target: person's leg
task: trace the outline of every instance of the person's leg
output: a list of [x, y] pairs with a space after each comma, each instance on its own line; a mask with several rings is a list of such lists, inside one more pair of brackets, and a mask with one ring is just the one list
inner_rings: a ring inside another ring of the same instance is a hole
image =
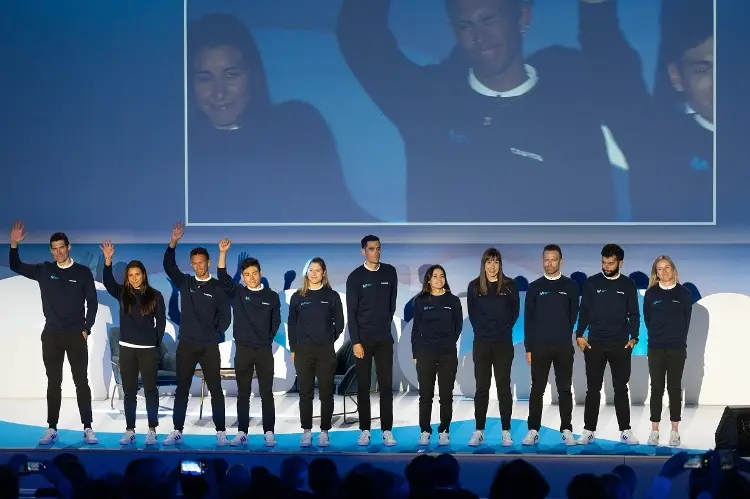
[[91, 427], [93, 418], [92, 413], [92, 399], [90, 387], [88, 381], [88, 343], [86, 338], [84, 338], [81, 332], [75, 333], [65, 333], [64, 338], [66, 352], [70, 366], [72, 376], [76, 391], [76, 397], [82, 424], [86, 428]]
[[446, 432], [450, 433], [450, 426], [452, 421], [453, 405], [453, 391], [456, 378], [458, 364], [457, 351], [452, 353], [439, 356], [437, 368], [437, 375], [439, 394], [440, 416], [440, 424], [438, 428], [438, 433]]
[[274, 368], [274, 360], [272, 348], [270, 346], [256, 349], [255, 364], [255, 369], [258, 382], [262, 408], [262, 423], [264, 433], [269, 431], [274, 433], [275, 425], [275, 404], [273, 392]]
[[384, 341], [377, 344], [373, 350], [379, 394], [380, 408], [381, 428], [384, 432], [392, 430], [393, 420], [393, 343], [389, 341]]
[[237, 389], [237, 416], [238, 432], [243, 432], [247, 434], [249, 430], [250, 399], [253, 373], [253, 363], [251, 347], [235, 343], [235, 356], [234, 360]]
[[492, 367], [491, 349], [490, 344], [475, 340], [473, 346], [473, 354], [475, 381], [474, 411], [475, 415], [475, 429], [481, 431], [485, 429], [489, 400], [489, 390], [491, 385]]
[[682, 379], [687, 353], [685, 348], [669, 349], [667, 358], [666, 369], [667, 391], [669, 400], [670, 420], [672, 424], [673, 430], [677, 430], [681, 417], [682, 395]]
[[181, 432], [184, 430], [184, 425], [186, 414], [190, 389], [197, 365], [200, 352], [200, 346], [182, 340], [178, 342], [176, 354], [176, 380], [177, 384], [175, 392], [173, 411], [173, 420], [174, 430]]
[[61, 388], [63, 377], [63, 366], [65, 354], [65, 348], [62, 342], [61, 334], [56, 333], [44, 332], [41, 337], [42, 343], [42, 356], [47, 378], [47, 409], [48, 413], [47, 420], [49, 427], [53, 429], [57, 429], [61, 404]]
[[558, 400], [561, 423], [560, 428], [561, 432], [568, 430], [572, 432], [572, 413], [573, 407], [572, 384], [575, 351], [572, 344], [560, 347], [555, 347], [555, 353], [553, 360], [556, 386], [558, 393]]
[[137, 356], [142, 385], [146, 402], [147, 416], [149, 429], [155, 429], [158, 425], [158, 411], [159, 399], [158, 384], [159, 352], [158, 348], [148, 348], [144, 349], [137, 349]]
[[619, 348], [615, 346], [610, 349], [609, 356], [609, 363], [612, 377], [615, 411], [620, 431], [630, 430], [630, 406], [628, 385], [631, 373], [632, 348]]
[[511, 422], [513, 402], [513, 397], [511, 383], [511, 374], [512, 364], [514, 357], [514, 347], [512, 343], [497, 343], [492, 345], [492, 363], [496, 382], [496, 386], [500, 412], [501, 423], [503, 431], [510, 431], [511, 427]]
[[367, 431], [371, 430], [371, 405], [370, 400], [371, 374], [373, 358], [373, 347], [369, 345], [363, 345], [364, 355], [362, 359], [355, 357], [355, 369], [357, 381], [357, 407], [359, 419], [359, 426], [360, 430]]
[[208, 389], [211, 396], [212, 414], [212, 418], [217, 432], [221, 432], [226, 431], [225, 402], [222, 386], [221, 377], [221, 357], [218, 343], [204, 347], [199, 362], [203, 370], [203, 375]]
[[587, 348], [584, 352], [584, 357], [586, 366], [587, 390], [585, 398], [584, 419], [584, 429], [595, 433], [597, 427], [600, 408], [602, 386], [607, 360], [606, 349], [601, 345], [594, 345], [590, 348]]
[[317, 369], [318, 392], [321, 405], [321, 423], [320, 430], [325, 431], [330, 430], [332, 425], [332, 417], [334, 409], [334, 379], [337, 365], [334, 345], [317, 347], [319, 359]]
[[420, 432], [432, 433], [431, 422], [431, 414], [437, 370], [435, 356], [428, 353], [418, 354], [416, 365], [418, 382], [419, 400], [419, 413], [418, 417], [420, 429]]
[[316, 366], [315, 361], [309, 350], [309, 346], [298, 345], [295, 351], [295, 366], [297, 374], [298, 387], [299, 391], [299, 401], [300, 423], [303, 430], [312, 430], [314, 387]]
[[652, 423], [652, 431], [658, 431], [663, 407], [663, 397], [665, 389], [665, 379], [667, 372], [667, 357], [665, 349], [648, 348], [648, 365], [651, 389], [649, 407], [650, 405], [650, 420]]
[[529, 430], [540, 431], [543, 406], [543, 399], [549, 374], [550, 367], [553, 359], [551, 347], [544, 345], [536, 345], [531, 353], [531, 364], [530, 368], [531, 376], [531, 389], [529, 399], [529, 414], [527, 424]]
[[136, 423], [137, 394], [139, 389], [138, 380], [139, 371], [138, 354], [138, 349], [125, 346], [120, 346], [120, 373], [122, 380], [122, 386], [124, 394], [124, 410], [126, 422], [126, 430], [134, 431]]

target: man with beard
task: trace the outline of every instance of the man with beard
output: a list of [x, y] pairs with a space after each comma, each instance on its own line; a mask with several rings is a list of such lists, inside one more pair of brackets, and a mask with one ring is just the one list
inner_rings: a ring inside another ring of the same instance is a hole
[[[560, 47], [547, 48], [525, 59], [523, 53], [523, 35], [530, 28], [531, 6], [526, 0], [446, 0], [446, 6], [458, 47], [445, 62], [422, 67], [405, 57], [388, 27], [390, 0], [344, 0], [337, 31], [340, 49], [354, 75], [385, 116], [397, 127], [406, 145], [408, 222], [614, 222], [613, 178], [607, 147], [595, 108], [587, 104], [588, 84], [579, 51]], [[449, 196], [458, 202], [437, 205], [433, 202], [436, 178], [449, 180]], [[547, 185], [554, 176], [556, 185], [538, 197], [531, 196], [525, 186]]]
[[[628, 391], [628, 384], [631, 372], [631, 351], [638, 341], [640, 318], [635, 282], [620, 272], [624, 259], [624, 250], [616, 244], [606, 244], [601, 251], [602, 273], [589, 277], [584, 283], [576, 336], [577, 344], [584, 354], [586, 366], [587, 390], [585, 399], [584, 428], [578, 443], [583, 444], [593, 443], [599, 415], [601, 392], [606, 365], [609, 364], [612, 376], [615, 411], [621, 435], [620, 441], [629, 445], [638, 445], [630, 426], [630, 407]], [[588, 328], [588, 339], [583, 336]]]

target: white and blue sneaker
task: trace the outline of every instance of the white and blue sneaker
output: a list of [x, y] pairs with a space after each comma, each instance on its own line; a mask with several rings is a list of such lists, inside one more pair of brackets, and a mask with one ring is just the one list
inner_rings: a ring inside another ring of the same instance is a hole
[[357, 445], [360, 446], [367, 446], [370, 444], [371, 438], [371, 432], [368, 430], [362, 430], [359, 437], [358, 436]]
[[482, 430], [476, 430], [472, 435], [468, 443], [469, 447], [477, 447], [481, 446], [484, 442], [484, 431]]
[[421, 446], [425, 446], [429, 445], [431, 436], [432, 435], [428, 432], [422, 432], [418, 441], [418, 445]]
[[569, 446], [573, 446], [577, 445], [576, 439], [575, 439], [571, 430], [562, 430], [562, 441], [564, 445]]
[[506, 430], [503, 430], [501, 440], [503, 448], [504, 447], [512, 447], [514, 443], [510, 431]]
[[136, 437], [136, 436], [135, 432], [131, 430], [127, 430], [123, 436], [119, 441], [119, 444], [124, 446], [125, 445], [129, 445], [135, 443]]
[[84, 430], [84, 443], [90, 445], [94, 445], [99, 443], [98, 438], [92, 428], [87, 428], [85, 429]]
[[264, 442], [266, 447], [275, 447], [277, 443], [275, 437], [274, 432], [270, 431], [266, 431], [264, 435]]
[[582, 432], [580, 437], [577, 442], [578, 445], [588, 445], [594, 443], [595, 439], [595, 432], [585, 429]]
[[397, 442], [396, 441], [393, 435], [392, 431], [386, 430], [387, 431], [383, 431], [382, 436], [383, 444], [387, 447], [391, 447], [395, 446]]
[[539, 434], [537, 430], [529, 430], [527, 434], [522, 441], [522, 446], [534, 446], [538, 445], [539, 441]]
[[304, 430], [303, 434], [301, 438], [300, 446], [303, 447], [311, 447], [312, 445], [312, 434], [311, 430]]
[[441, 432], [438, 436], [438, 446], [446, 446], [450, 445], [450, 440], [448, 432], [444, 431], [445, 432]]
[[639, 441], [633, 434], [632, 430], [628, 429], [621, 432], [620, 441], [628, 445], [638, 445]]
[[330, 441], [329, 434], [327, 430], [321, 430], [321, 431], [318, 437], [318, 447], [327, 447], [330, 445]]
[[227, 438], [226, 431], [217, 431], [216, 435], [217, 443], [217, 447], [222, 447], [226, 446], [230, 444], [229, 440]]
[[52, 428], [48, 428], [43, 437], [39, 441], [39, 445], [52, 445], [58, 441], [58, 432]]
[[163, 442], [163, 446], [169, 446], [180, 445], [183, 441], [183, 435], [181, 431], [173, 430], [167, 437]]
[[155, 445], [158, 443], [156, 431], [150, 429], [147, 433], [145, 441], [145, 445]]
[[231, 440], [230, 445], [233, 447], [243, 446], [247, 445], [248, 441], [248, 437], [246, 433], [242, 431], [239, 431], [233, 439]]

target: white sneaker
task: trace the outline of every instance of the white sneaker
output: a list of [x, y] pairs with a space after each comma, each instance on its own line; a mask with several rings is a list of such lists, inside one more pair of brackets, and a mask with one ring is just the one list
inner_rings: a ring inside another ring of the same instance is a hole
[[277, 443], [275, 437], [274, 432], [270, 431], [266, 431], [264, 435], [264, 442], [266, 447], [275, 447]]
[[163, 445], [166, 446], [180, 445], [183, 441], [183, 436], [181, 431], [173, 430], [169, 435], [163, 442]]
[[86, 428], [84, 431], [84, 443], [90, 445], [98, 444], [98, 439], [94, 431], [90, 428]]
[[223, 447], [229, 445], [229, 441], [227, 437], [226, 431], [217, 431], [216, 436], [216, 443], [217, 447]]
[[134, 431], [128, 430], [127, 430], [123, 436], [119, 441], [120, 446], [121, 445], [129, 445], [134, 443], [136, 438], [136, 435]]
[[573, 446], [577, 445], [576, 439], [575, 439], [571, 430], [563, 430], [562, 435], [562, 441], [564, 445], [569, 446]]
[[322, 430], [319, 435], [318, 440], [318, 447], [328, 447], [330, 444], [330, 440], [328, 431], [324, 430]]
[[396, 445], [396, 441], [392, 433], [392, 431], [386, 430], [387, 431], [383, 431], [382, 436], [383, 444], [387, 447], [392, 447]]
[[422, 432], [418, 441], [418, 445], [421, 446], [425, 446], [429, 445], [431, 436], [432, 435], [428, 432]]
[[449, 434], [446, 432], [441, 432], [438, 437], [438, 445], [441, 446], [446, 446], [450, 445], [450, 441]]
[[675, 430], [672, 430], [670, 434], [669, 445], [669, 446], [674, 447], [679, 447], [681, 444], [681, 438], [679, 432]]
[[657, 446], [659, 445], [660, 435], [658, 431], [654, 431], [652, 430], [649, 435], [648, 439], [647, 440], [647, 445], [652, 446]]
[[369, 430], [362, 430], [359, 437], [358, 436], [357, 445], [360, 446], [368, 446], [370, 443], [371, 439], [371, 435]]
[[58, 434], [56, 430], [52, 428], [49, 428], [44, 435], [39, 441], [39, 445], [52, 445], [58, 441]]
[[301, 438], [300, 446], [303, 447], [311, 447], [312, 445], [312, 435], [311, 430], [304, 430], [303, 434]]
[[[230, 444], [233, 447], [243, 446], [247, 445], [248, 441], [248, 437], [246, 433], [242, 431], [239, 431], [231, 441]], [[218, 439], [218, 434], [217, 437]]]
[[512, 437], [510, 431], [504, 430], [502, 433], [502, 439], [501, 437], [502, 445], [502, 446], [506, 447], [510, 447], [513, 446], [513, 442]]
[[638, 445], [639, 441], [633, 434], [632, 430], [629, 429], [621, 432], [620, 441], [628, 445]]
[[581, 434], [580, 438], [578, 439], [577, 444], [581, 445], [585, 445], [592, 444], [595, 440], [595, 432], [588, 430], [584, 429]]
[[533, 446], [538, 445], [539, 441], [539, 434], [537, 430], [529, 430], [527, 434], [522, 441], [522, 446]]
[[483, 444], [484, 440], [484, 432], [481, 430], [476, 430], [472, 435], [468, 443], [469, 446], [473, 447], [477, 447]]
[[149, 430], [147, 433], [145, 441], [145, 445], [155, 445], [158, 443], [157, 436], [156, 432], [153, 430]]

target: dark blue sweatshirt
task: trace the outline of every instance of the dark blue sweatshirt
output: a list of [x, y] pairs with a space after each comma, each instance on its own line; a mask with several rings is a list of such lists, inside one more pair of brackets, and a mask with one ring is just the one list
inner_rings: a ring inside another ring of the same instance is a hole
[[391, 325], [396, 308], [398, 281], [397, 273], [394, 267], [388, 264], [381, 263], [378, 270], [372, 271], [362, 265], [351, 272], [347, 279], [346, 286], [346, 297], [348, 313], [348, 324], [349, 334], [353, 344], [371, 344], [378, 341], [388, 340], [392, 342]]
[[680, 284], [669, 290], [662, 289], [658, 284], [646, 290], [643, 308], [644, 321], [648, 331], [648, 348], [687, 348], [687, 338], [692, 312], [692, 297], [690, 291]]
[[518, 289], [514, 280], [504, 277], [504, 284], [502, 290], [498, 294], [498, 282], [489, 282], [487, 295], [478, 295], [478, 278], [470, 282], [467, 293], [467, 302], [469, 318], [473, 328], [475, 340], [490, 342], [512, 342], [512, 331], [520, 312], [520, 301]]
[[288, 332], [290, 351], [294, 352], [297, 345], [302, 344], [322, 345], [333, 344], [343, 331], [344, 323], [343, 306], [339, 294], [329, 287], [324, 287], [318, 290], [309, 290], [303, 298], [297, 290], [293, 295], [290, 301], [288, 324]]
[[280, 325], [280, 302], [278, 294], [272, 290], [265, 287], [256, 291], [235, 283], [224, 268], [218, 268], [218, 278], [223, 288], [230, 296], [234, 312], [233, 335], [236, 343], [255, 347], [267, 347], [271, 345]]
[[141, 293], [136, 291], [138, 297], [131, 308], [130, 313], [126, 313], [123, 307], [122, 300], [124, 286], [117, 283], [114, 277], [111, 265], [105, 265], [103, 272], [103, 284], [111, 296], [118, 300], [120, 304], [119, 318], [120, 324], [120, 341], [126, 343], [142, 346], [158, 346], [165, 333], [166, 323], [166, 309], [163, 296], [157, 289], [153, 290], [157, 301], [154, 313], [143, 315], [141, 311]]
[[463, 312], [459, 298], [448, 291], [437, 297], [430, 294], [420, 294], [414, 300], [414, 316], [411, 337], [413, 358], [417, 359], [420, 354], [427, 353], [436, 355], [454, 352], [463, 326]]
[[38, 264], [23, 264], [20, 258], [18, 248], [11, 248], [9, 256], [10, 269], [15, 272], [27, 278], [37, 281], [40, 288], [43, 312], [45, 317], [44, 332], [64, 333], [85, 332], [90, 335], [93, 327], [98, 309], [98, 300], [92, 272], [88, 267], [74, 262], [70, 267], [64, 269], [59, 267], [56, 262], [46, 262]]
[[577, 319], [579, 306], [579, 289], [576, 282], [565, 276], [561, 276], [557, 279], [550, 279], [543, 276], [530, 284], [526, 294], [525, 303], [524, 330], [524, 342], [526, 351], [531, 352], [534, 347], [540, 345], [571, 345], [574, 327]]
[[198, 281], [195, 276], [182, 273], [176, 264], [175, 255], [175, 249], [168, 247], [165, 252], [163, 265], [166, 273], [172, 282], [178, 287], [180, 294], [181, 321], [179, 331], [179, 339], [197, 343], [212, 344], [224, 342], [224, 334], [231, 322], [230, 300], [217, 279], [211, 278], [206, 281]]
[[620, 343], [624, 346], [630, 339], [638, 340], [640, 320], [636, 287], [634, 281], [622, 274], [616, 279], [608, 279], [601, 272], [588, 278], [584, 284], [580, 308], [578, 325], [576, 333], [577, 337], [581, 337], [588, 327], [589, 332], [588, 339], [589, 343]]

